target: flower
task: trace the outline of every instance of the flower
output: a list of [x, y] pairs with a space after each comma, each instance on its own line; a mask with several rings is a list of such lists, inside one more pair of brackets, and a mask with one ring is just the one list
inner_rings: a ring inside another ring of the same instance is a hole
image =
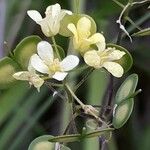
[[93, 67], [97, 69], [100, 68], [104, 67], [106, 69], [114, 76], [116, 77], [120, 77], [122, 76], [124, 71], [121, 65], [114, 61], [121, 59], [125, 54], [125, 52], [118, 50], [114, 49], [116, 48], [109, 47], [106, 49], [102, 46], [98, 44], [97, 43], [98, 50], [92, 50], [85, 53], [84, 58], [85, 61], [88, 65]]
[[36, 87], [39, 93], [40, 90], [40, 87], [43, 85], [44, 81], [42, 78], [41, 79], [37, 73], [36, 75], [36, 72], [34, 68], [32, 66], [30, 61], [29, 60], [28, 71], [21, 71], [14, 74], [13, 77], [18, 80], [24, 80], [29, 81], [30, 86], [31, 85], [34, 85], [35, 89]]
[[59, 81], [62, 81], [67, 75], [68, 74], [67, 71], [69, 71], [76, 67], [79, 63], [79, 59], [78, 57], [73, 55], [69, 55], [61, 61], [57, 58], [54, 58], [53, 50], [51, 45], [47, 42], [45, 41], [41, 41], [37, 46], [37, 51], [38, 55], [36, 54], [32, 55], [31, 58], [31, 63], [34, 68], [39, 72], [44, 74], [48, 74], [50, 78], [53, 78]]
[[32, 19], [38, 24], [41, 26], [42, 32], [46, 35], [44, 36], [50, 37], [55, 35], [59, 32], [60, 26], [60, 22], [66, 14], [72, 15], [71, 14], [73, 13], [70, 11], [61, 9], [60, 5], [56, 3], [55, 5], [48, 6], [46, 10], [45, 15], [47, 15], [43, 19], [39, 12], [35, 10], [31, 10], [27, 11], [27, 13], [31, 19]]
[[77, 26], [76, 26], [72, 23], [68, 24], [68, 28], [73, 34], [73, 41], [74, 49], [79, 51], [81, 54], [84, 53], [89, 50], [91, 45], [94, 44], [98, 43], [102, 43], [102, 46], [105, 42], [105, 40], [104, 36], [100, 33], [96, 33], [92, 35], [91, 34], [90, 29], [91, 31], [91, 23], [90, 19], [89, 19], [86, 17], [82, 17], [82, 19], [81, 17], [77, 23]]

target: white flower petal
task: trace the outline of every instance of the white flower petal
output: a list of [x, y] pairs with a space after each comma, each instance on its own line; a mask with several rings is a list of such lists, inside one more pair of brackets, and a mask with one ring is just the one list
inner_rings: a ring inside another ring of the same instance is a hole
[[79, 63], [79, 58], [78, 57], [73, 55], [70, 55], [66, 57], [66, 59], [65, 57], [61, 63], [60, 61], [60, 64], [62, 68], [63, 71], [67, 71], [71, 70], [76, 67]]
[[16, 79], [19, 80], [29, 80], [30, 74], [28, 71], [21, 71], [16, 73], [12, 76]]
[[67, 13], [65, 14], [72, 15], [73, 14], [72, 11], [67, 10], [63, 9], [60, 11]]
[[57, 72], [51, 77], [53, 78], [59, 81], [65, 80], [64, 79], [67, 75], [69, 73], [65, 72]]
[[123, 75], [124, 71], [121, 65], [115, 62], [106, 62], [103, 64], [103, 68], [104, 67], [114, 76], [119, 78], [120, 77]]
[[57, 17], [59, 16], [61, 9], [60, 5], [57, 3], [54, 5], [52, 5], [52, 13], [51, 11], [52, 15], [51, 13], [52, 17], [53, 18], [59, 19]]
[[108, 54], [110, 55], [108, 56], [111, 61], [114, 60], [118, 60], [122, 58], [126, 53], [123, 51], [117, 50], [113, 50], [112, 53]]
[[32, 19], [37, 23], [42, 20], [42, 17], [38, 11], [34, 10], [30, 10], [28, 11], [27, 12], [28, 16]]
[[91, 66], [95, 68], [100, 68], [101, 67], [100, 60], [100, 56], [99, 58], [98, 54], [96, 50], [91, 50], [93, 51], [89, 51], [84, 54], [84, 60], [86, 63], [87, 64], [90, 66]]
[[49, 69], [47, 65], [46, 67], [46, 65], [40, 58], [37, 54], [35, 54], [31, 56], [31, 65], [38, 71], [42, 73], [44, 73], [48, 74], [49, 73]]
[[59, 19], [58, 17], [59, 22], [63, 19], [66, 14], [71, 15], [72, 15], [72, 12], [68, 10], [62, 9], [59, 15]]
[[42, 60], [44, 60], [45, 63], [48, 64], [52, 62], [54, 58], [53, 52], [53, 48], [52, 47], [49, 43], [45, 41], [41, 41], [39, 44], [38, 42], [37, 49], [38, 54]]
[[31, 74], [35, 74], [36, 72], [34, 68], [31, 64], [31, 57], [28, 64], [28, 70]]
[[48, 37], [53, 36], [53, 34], [50, 29], [49, 25], [47, 21], [47, 18], [42, 19], [44, 20], [38, 22], [38, 23], [41, 27], [41, 29], [44, 34], [44, 35]]

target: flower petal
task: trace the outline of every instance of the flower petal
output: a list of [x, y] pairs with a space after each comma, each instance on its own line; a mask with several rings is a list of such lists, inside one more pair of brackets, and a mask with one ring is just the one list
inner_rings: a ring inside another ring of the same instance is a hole
[[53, 52], [53, 48], [52, 47], [49, 43], [45, 41], [41, 41], [39, 44], [38, 42], [37, 49], [38, 54], [42, 60], [44, 60], [45, 63], [48, 64], [52, 62], [54, 58]]
[[90, 34], [91, 25], [91, 21], [86, 17], [81, 17], [83, 18], [80, 18], [77, 24], [77, 29], [78, 35], [79, 37], [84, 39], [85, 37], [85, 39], [89, 37], [87, 36], [90, 36], [91, 32]]
[[118, 77], [118, 78], [122, 76], [124, 71], [121, 65], [115, 62], [106, 62], [103, 64], [103, 68], [104, 66], [113, 76]]
[[44, 73], [48, 74], [49, 73], [49, 69], [47, 65], [43, 62], [37, 54], [35, 54], [31, 56], [31, 65], [38, 71], [42, 73]]
[[52, 5], [52, 13], [51, 11], [52, 15], [51, 13], [52, 17], [53, 18], [59, 19], [57, 17], [59, 16], [61, 9], [60, 5], [57, 3], [54, 5]]
[[36, 72], [34, 68], [31, 64], [31, 57], [28, 64], [28, 70], [30, 74], [35, 74]]
[[49, 25], [47, 21], [47, 18], [42, 19], [44, 20], [38, 22], [38, 23], [41, 27], [41, 29], [45, 36], [50, 37], [54, 35], [51, 30], [50, 31]]
[[64, 79], [67, 75], [69, 73], [65, 72], [57, 72], [51, 77], [53, 78], [59, 81], [65, 80]]
[[[113, 50], [109, 55], [108, 57], [110, 58], [108, 59], [112, 61], [113, 60], [118, 60], [122, 58], [126, 53], [123, 51], [118, 50]], [[111, 49], [112, 49], [112, 48], [111, 47]]]
[[71, 70], [76, 67], [79, 63], [79, 58], [78, 57], [73, 55], [70, 55], [66, 57], [66, 59], [65, 57], [61, 63], [60, 61], [60, 64], [62, 68], [63, 71], [67, 71]]
[[100, 56], [99, 58], [98, 54], [96, 50], [91, 50], [93, 51], [89, 51], [84, 54], [84, 60], [86, 63], [87, 64], [90, 66], [91, 66], [95, 68], [100, 68], [101, 67], [100, 60]]
[[40, 92], [40, 87], [43, 85], [44, 81], [44, 80], [37, 75], [36, 74], [33, 78], [32, 76], [32, 84], [33, 84], [36, 89], [37, 87], [38, 92]]
[[16, 73], [12, 76], [16, 79], [19, 80], [29, 80], [30, 74], [28, 71], [21, 71]]
[[59, 16], [58, 20], [61, 21], [64, 17], [66, 14], [71, 15], [72, 15], [72, 12], [68, 10], [62, 9], [59, 15]]
[[72, 11], [67, 10], [63, 9], [60, 11], [67, 13], [65, 14], [72, 15], [73, 14]]
[[71, 24], [68, 24], [67, 28], [73, 33], [74, 37], [76, 43], [78, 43], [78, 35], [77, 30], [74, 24], [73, 23], [69, 23]]
[[32, 19], [37, 23], [39, 23], [37, 22], [42, 20], [42, 17], [38, 11], [34, 10], [31, 10], [27, 11], [28, 16]]
[[105, 45], [105, 40], [104, 36], [100, 33], [96, 33], [89, 38], [86, 40], [92, 44], [94, 44], [98, 43], [98, 47], [100, 51], [101, 50], [105, 49], [106, 43]]

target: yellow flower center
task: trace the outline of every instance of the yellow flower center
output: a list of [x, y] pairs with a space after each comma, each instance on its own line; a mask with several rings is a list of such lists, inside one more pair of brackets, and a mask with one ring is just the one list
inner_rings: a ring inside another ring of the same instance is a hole
[[109, 49], [104, 51], [99, 51], [98, 54], [100, 58], [101, 64], [101, 65], [105, 62], [109, 61], [109, 55], [114, 51]]
[[58, 58], [56, 59], [52, 60], [54, 61], [49, 65], [49, 71], [52, 73], [54, 73], [58, 71], [62, 71], [61, 68], [60, 63]]

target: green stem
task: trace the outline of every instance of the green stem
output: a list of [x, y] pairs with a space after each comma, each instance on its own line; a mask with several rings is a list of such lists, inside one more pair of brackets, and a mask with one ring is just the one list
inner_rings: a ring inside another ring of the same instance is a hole
[[79, 1], [81, 0], [75, 0], [76, 5], [75, 3], [76, 7], [76, 11], [77, 15], [79, 13], [79, 9], [80, 5], [79, 7], [80, 2]]
[[126, 101], [131, 99], [135, 97], [137, 95], [143, 91], [140, 89], [135, 92], [136, 93], [131, 94], [120, 102], [116, 104], [119, 105], [120, 105]]
[[94, 70], [94, 68], [91, 68], [86, 74], [79, 82], [76, 86], [75, 89], [75, 91], [86, 81], [89, 76]]
[[69, 85], [66, 84], [65, 86], [66, 86], [68, 90], [76, 101], [80, 104], [83, 109], [85, 106], [85, 104], [80, 101], [80, 100], [71, 89], [69, 86]]
[[46, 85], [58, 87], [63, 87], [63, 85], [61, 84], [50, 82], [45, 81]]
[[57, 47], [56, 41], [54, 36], [52, 36], [52, 42], [53, 42], [56, 54], [59, 59], [60, 61], [61, 59], [58, 48]]
[[76, 101], [80, 104], [85, 113], [90, 115], [94, 117], [95, 119], [103, 124], [107, 127], [109, 127], [109, 125], [99, 117], [96, 115], [97, 110], [93, 107], [90, 105], [86, 105], [80, 101], [80, 100], [71, 89], [66, 83], [65, 87], [66, 86], [68, 90]]
[[130, 17], [126, 16], [125, 19], [130, 22], [133, 26], [139, 30], [142, 30], [139, 26], [134, 23], [134, 22]]
[[126, 7], [123, 5], [123, 4], [116, 0], [112, 0], [112, 1], [122, 8]]
[[107, 129], [103, 129], [92, 132], [86, 133], [88, 134], [82, 134], [84, 135], [80, 134], [72, 134], [68, 135], [56, 136], [48, 140], [51, 142], [66, 142], [66, 143], [70, 142], [81, 141], [83, 139], [87, 138], [91, 138], [95, 137], [100, 136], [106, 132], [110, 132], [114, 130], [114, 128], [105, 128]]

